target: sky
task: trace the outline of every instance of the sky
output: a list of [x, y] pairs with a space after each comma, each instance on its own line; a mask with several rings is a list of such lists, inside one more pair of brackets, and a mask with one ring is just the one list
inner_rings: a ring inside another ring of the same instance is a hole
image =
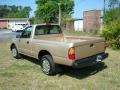
[[[79, 19], [83, 17], [83, 11], [94, 10], [94, 9], [99, 10], [103, 10], [104, 0], [74, 0], [75, 4], [74, 9], [74, 15], [73, 13], [72, 18], [77, 19]], [[0, 5], [5, 5], [3, 4], [10, 5], [15, 5], [30, 6], [32, 9], [30, 16], [32, 16], [30, 17], [34, 16], [34, 12], [36, 9], [36, 7], [35, 0], [0, 0]]]

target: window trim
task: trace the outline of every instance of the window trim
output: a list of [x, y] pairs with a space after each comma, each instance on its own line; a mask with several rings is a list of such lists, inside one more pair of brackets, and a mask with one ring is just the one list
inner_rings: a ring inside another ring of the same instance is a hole
[[27, 28], [32, 28], [33, 30], [32, 26], [29, 26], [25, 28], [21, 34], [20, 38], [22, 38], [26, 39], [31, 38], [32, 33], [32, 29], [31, 32], [30, 36], [26, 38], [27, 37], [23, 37], [23, 33], [25, 32]]

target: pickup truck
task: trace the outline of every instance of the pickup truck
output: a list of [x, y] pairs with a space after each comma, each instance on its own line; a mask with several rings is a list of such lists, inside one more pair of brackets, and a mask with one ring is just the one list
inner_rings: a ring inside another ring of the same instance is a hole
[[29, 26], [25, 28], [21, 34], [22, 35], [17, 35], [12, 41], [10, 48], [12, 52], [13, 57], [18, 58], [23, 54], [37, 59], [40, 60], [40, 64], [43, 72], [48, 75], [52, 75], [56, 73], [59, 67], [60, 66], [62, 65], [71, 66], [75, 68], [81, 68], [94, 65], [100, 62], [106, 58], [108, 57], [108, 53], [105, 53], [106, 46], [105, 43], [104, 39], [99, 37], [94, 37], [76, 36], [64, 36], [64, 35], [59, 25], [55, 24], [37, 24], [35, 25]]

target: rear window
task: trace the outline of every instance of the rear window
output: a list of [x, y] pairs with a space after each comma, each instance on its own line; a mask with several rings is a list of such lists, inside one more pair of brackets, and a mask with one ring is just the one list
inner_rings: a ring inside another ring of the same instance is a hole
[[57, 25], [41, 25], [43, 26], [39, 25], [41, 26], [36, 26], [35, 33], [35, 35], [41, 35], [54, 34], [61, 34], [62, 33], [60, 27]]

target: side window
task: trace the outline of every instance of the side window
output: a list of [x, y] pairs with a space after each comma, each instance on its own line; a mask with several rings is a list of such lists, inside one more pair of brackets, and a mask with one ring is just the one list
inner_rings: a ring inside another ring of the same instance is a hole
[[57, 26], [52, 26], [50, 30], [49, 34], [59, 34], [60, 32], [60, 28]]
[[48, 28], [45, 26], [37, 26], [35, 30], [35, 35], [46, 35], [48, 32]]
[[45, 35], [54, 34], [58, 34], [62, 33], [60, 27], [57, 25], [42, 25], [44, 26], [39, 25], [41, 26], [36, 26], [35, 33], [35, 35]]
[[21, 38], [30, 38], [32, 30], [32, 26], [25, 28], [21, 36]]

